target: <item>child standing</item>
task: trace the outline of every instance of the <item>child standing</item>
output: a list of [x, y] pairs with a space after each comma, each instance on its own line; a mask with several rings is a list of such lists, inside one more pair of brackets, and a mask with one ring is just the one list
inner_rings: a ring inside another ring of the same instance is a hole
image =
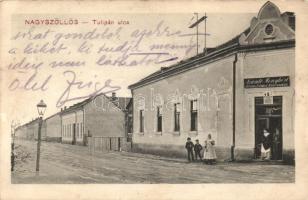
[[188, 160], [189, 162], [194, 161], [194, 157], [193, 152], [194, 145], [193, 142], [192, 142], [190, 137], [188, 137], [187, 140], [185, 147], [187, 151], [188, 155]]
[[200, 162], [202, 159], [201, 153], [202, 147], [201, 143], [200, 145], [198, 138], [196, 141], [196, 145], [195, 143], [194, 147], [195, 157], [197, 161], [199, 156]]

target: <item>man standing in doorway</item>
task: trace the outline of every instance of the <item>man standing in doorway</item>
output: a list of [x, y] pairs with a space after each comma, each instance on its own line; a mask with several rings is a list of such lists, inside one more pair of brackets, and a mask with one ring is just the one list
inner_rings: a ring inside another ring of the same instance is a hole
[[280, 132], [278, 128], [276, 128], [274, 133], [273, 136], [272, 154], [272, 158], [273, 160], [277, 160], [281, 158], [278, 156], [279, 152], [280, 138]]

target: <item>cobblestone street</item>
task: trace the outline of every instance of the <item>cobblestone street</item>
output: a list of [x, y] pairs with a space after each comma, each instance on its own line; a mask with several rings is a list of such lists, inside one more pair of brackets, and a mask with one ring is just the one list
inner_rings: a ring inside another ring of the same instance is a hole
[[12, 174], [12, 183], [112, 183], [289, 183], [295, 181], [295, 167], [288, 165], [276, 165], [260, 163], [219, 163], [215, 165], [206, 165], [199, 163], [188, 163], [183, 159], [175, 159], [149, 155], [127, 152], [98, 152], [92, 156], [87, 147], [56, 143], [49, 143], [43, 142], [41, 148], [41, 155], [40, 170], [39, 174], [35, 174], [36, 147], [36, 143], [28, 141], [16, 141], [18, 147], [18, 151], [29, 152], [28, 158], [23, 161], [16, 164], [15, 170]]

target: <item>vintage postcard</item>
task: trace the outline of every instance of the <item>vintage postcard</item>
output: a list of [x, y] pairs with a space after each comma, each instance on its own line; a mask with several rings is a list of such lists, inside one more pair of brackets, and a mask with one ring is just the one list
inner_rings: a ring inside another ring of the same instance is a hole
[[0, 199], [264, 199], [306, 199], [308, 194], [304, 189], [307, 185], [307, 140], [305, 123], [307, 111], [307, 40], [308, 4], [303, 1], [229, 1], [158, 2], [120, 1], [1, 1], [1, 8], [1, 66], [0, 70], [1, 158]]

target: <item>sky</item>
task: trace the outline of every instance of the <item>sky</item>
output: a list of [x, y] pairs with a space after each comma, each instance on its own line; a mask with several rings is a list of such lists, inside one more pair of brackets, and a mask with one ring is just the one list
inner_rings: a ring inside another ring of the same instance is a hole
[[[116, 96], [131, 97], [131, 92], [127, 87], [163, 67], [169, 66], [197, 54], [196, 42], [196, 28], [188, 28], [197, 19], [193, 13], [186, 14], [110, 14], [62, 15], [56, 16], [52, 15], [14, 15], [12, 19], [10, 52], [6, 55], [9, 61], [2, 69], [9, 75], [5, 77], [3, 88], [7, 95], [7, 102], [14, 102], [15, 107], [9, 107], [9, 120], [19, 120], [22, 124], [37, 117], [36, 105], [42, 98], [48, 107], [44, 116], [47, 117], [57, 112], [63, 107], [79, 102], [99, 88], [106, 92], [116, 88]], [[236, 14], [207, 13], [206, 42], [207, 47], [214, 47], [225, 42], [239, 34], [249, 26], [251, 18], [257, 13]], [[204, 47], [204, 22], [198, 26], [199, 33], [198, 40], [200, 53]], [[202, 17], [203, 13], [199, 13], [198, 18]], [[64, 100], [75, 99], [71, 101]]]

